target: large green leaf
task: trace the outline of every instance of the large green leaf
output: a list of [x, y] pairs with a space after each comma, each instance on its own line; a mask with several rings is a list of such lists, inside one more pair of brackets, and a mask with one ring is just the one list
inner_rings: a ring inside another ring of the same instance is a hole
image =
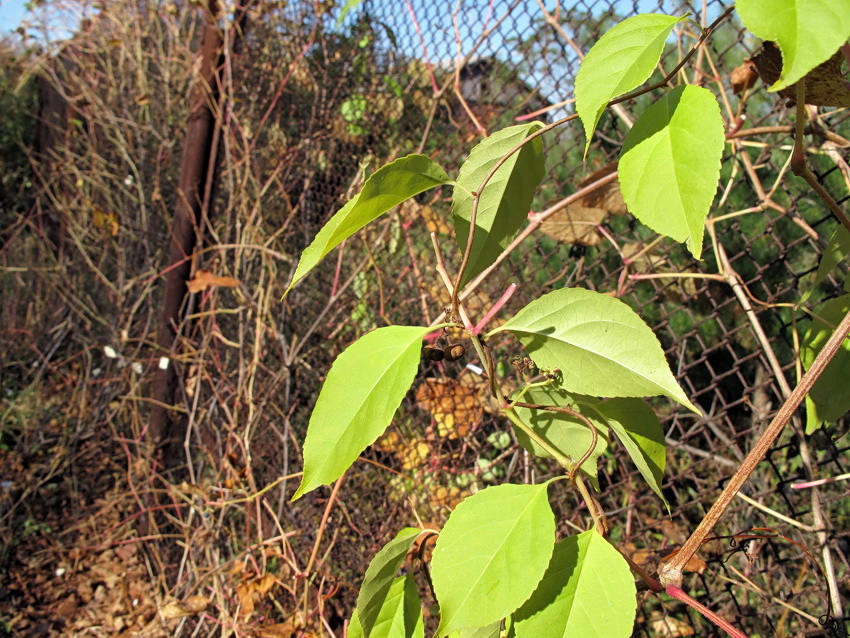
[[565, 539], [556, 545], [547, 571], [533, 595], [514, 615], [515, 638], [617, 638], [630, 636], [633, 630], [636, 608], [636, 587], [627, 562], [604, 538], [593, 530]]
[[698, 409], [689, 401], [670, 370], [660, 344], [652, 331], [626, 304], [610, 296], [587, 290], [575, 288], [553, 291], [533, 301], [490, 335], [507, 330], [514, 333], [524, 345], [533, 361], [543, 369], [560, 369], [563, 386], [568, 392], [605, 397], [631, 397], [665, 395], [698, 413]]
[[600, 402], [593, 407], [603, 418], [620, 440], [645, 480], [669, 509], [669, 505], [664, 496], [661, 489], [666, 463], [666, 448], [663, 430], [656, 414], [643, 400], [635, 398], [617, 398]]
[[424, 624], [421, 607], [421, 602], [417, 589], [413, 574], [409, 574], [392, 580], [388, 589], [387, 594], [382, 606], [377, 610], [378, 614], [370, 633], [363, 629], [363, 638], [424, 638]]
[[384, 432], [413, 381], [420, 360], [421, 340], [431, 329], [426, 327], [390, 326], [377, 329], [361, 338], [346, 349], [334, 362], [323, 385], [311, 416], [303, 451], [304, 459], [304, 473], [293, 500], [319, 486], [333, 482], [354, 462], [361, 452]]
[[499, 638], [501, 634], [501, 621], [498, 621], [484, 627], [464, 629], [455, 631], [449, 634], [448, 638]]
[[681, 86], [670, 91], [642, 114], [626, 136], [619, 164], [619, 178], [623, 197], [630, 212], [655, 231], [681, 242], [687, 241], [688, 250], [699, 260], [702, 249], [705, 220], [717, 189], [725, 140], [724, 126], [717, 101], [710, 91], [697, 86]]
[[836, 266], [850, 255], [850, 232], [842, 226], [839, 226], [830, 238], [821, 258], [815, 278], [810, 290], [804, 295], [802, 301], [805, 301], [814, 290], [818, 286], [836, 269]]
[[383, 608], [386, 604], [389, 593], [397, 572], [410, 548], [422, 530], [414, 528], [404, 528], [375, 555], [367, 569], [357, 602], [357, 611], [364, 634], [368, 638], [374, 635], [373, 631]]
[[[846, 339], [834, 357], [826, 367], [806, 398], [807, 420], [806, 432], [811, 433], [818, 429], [825, 423], [832, 423], [850, 411], [850, 347], [850, 339]], [[803, 364], [807, 370], [818, 354], [834, 332], [834, 327], [839, 324], [850, 308], [850, 294], [831, 300], [816, 308], [815, 313], [821, 319], [815, 319], [803, 339], [801, 355]]]
[[[464, 283], [492, 264], [510, 242], [527, 218], [535, 192], [545, 172], [542, 141], [537, 137], [510, 157], [497, 171], [481, 193], [476, 220], [475, 236], [468, 265], [464, 274]], [[452, 209], [457, 240], [461, 251], [466, 251], [473, 204], [472, 192], [476, 192], [487, 175], [506, 153], [542, 126], [538, 121], [503, 129], [489, 136], [475, 147], [461, 167], [453, 195]]]
[[[584, 422], [566, 414], [547, 410], [516, 407], [515, 411], [521, 420], [562, 454], [576, 461], [586, 453], [592, 442], [592, 434]], [[563, 389], [550, 386], [530, 388], [522, 397], [521, 401], [534, 404], [570, 407], [589, 419], [597, 429], [598, 437], [594, 452], [582, 465], [582, 472], [587, 475], [598, 491], [598, 458], [606, 449], [608, 442], [608, 426], [590, 406], [600, 402], [596, 398], [579, 395], [571, 395]], [[549, 454], [519, 428], [513, 427], [518, 441], [526, 449], [535, 455], [549, 458]]]
[[679, 18], [658, 14], [642, 14], [626, 19], [605, 33], [590, 50], [581, 65], [575, 79], [575, 98], [576, 110], [583, 124], [587, 140], [585, 154], [602, 113], [610, 100], [626, 93], [639, 86], [649, 78], [658, 63], [666, 40], [675, 24], [686, 20], [687, 16]]
[[506, 484], [487, 488], [466, 499], [452, 512], [437, 541], [432, 561], [432, 579], [441, 614], [438, 638], [456, 630], [488, 626], [505, 617], [528, 599], [546, 570], [555, 540], [555, 520], [548, 502], [547, 485], [517, 485]]
[[368, 178], [360, 192], [340, 209], [322, 228], [311, 243], [303, 252], [291, 281], [284, 295], [329, 253], [344, 240], [383, 214], [411, 197], [436, 186], [453, 182], [441, 167], [428, 157], [414, 154], [396, 160], [380, 168]]
[[813, 69], [831, 57], [850, 36], [850, 0], [784, 0], [769, 2], [762, 0], [738, 0], [736, 8], [745, 26], [762, 40], [776, 41], [782, 53], [783, 67], [781, 76], [769, 90], [778, 91], [795, 83]]

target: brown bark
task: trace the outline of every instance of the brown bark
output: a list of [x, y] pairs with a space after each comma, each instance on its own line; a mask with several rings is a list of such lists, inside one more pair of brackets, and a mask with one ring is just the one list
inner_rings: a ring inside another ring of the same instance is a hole
[[173, 408], [177, 398], [179, 366], [175, 358], [178, 353], [180, 336], [185, 333], [187, 327], [184, 316], [188, 299], [187, 282], [191, 274], [193, 257], [198, 239], [198, 230], [211, 211], [205, 209], [204, 193], [209, 191], [207, 181], [213, 178], [214, 171], [209, 173], [216, 122], [216, 104], [222, 82], [220, 77], [223, 41], [221, 32], [213, 20], [218, 14], [217, 0], [208, 0], [207, 18], [200, 50], [200, 71], [192, 91], [192, 105], [188, 119], [177, 199], [172, 226], [163, 305], [157, 333], [157, 343], [163, 357], [168, 357], [168, 366], [164, 369], [160, 366], [157, 370], [153, 388], [154, 400], [149, 431], [149, 441], [156, 450], [155, 455], [164, 470], [174, 465], [174, 455], [169, 452], [182, 441], [183, 420]]

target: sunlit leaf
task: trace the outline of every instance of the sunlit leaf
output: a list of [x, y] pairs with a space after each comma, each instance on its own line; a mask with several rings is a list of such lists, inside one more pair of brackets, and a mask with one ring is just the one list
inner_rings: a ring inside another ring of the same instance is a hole
[[670, 370], [660, 343], [650, 328], [624, 303], [612, 297], [588, 290], [574, 288], [553, 291], [533, 301], [491, 334], [509, 330], [518, 337], [536, 364], [543, 369], [559, 369], [562, 377], [562, 386], [569, 392], [602, 397], [644, 396], [665, 395], [698, 413], [698, 409], [689, 401]]
[[435, 593], [440, 606], [441, 619], [437, 637], [445, 636], [455, 630], [487, 626], [498, 621], [516, 609], [529, 597], [546, 570], [555, 540], [555, 522], [548, 500], [547, 485], [516, 485], [504, 484], [483, 490], [463, 501], [452, 513], [438, 538], [432, 561], [432, 577]]
[[679, 242], [686, 242], [691, 253], [699, 260], [702, 249], [705, 220], [717, 189], [725, 137], [724, 127], [717, 102], [713, 94], [705, 88], [685, 85], [672, 90], [643, 113], [626, 136], [619, 164], [619, 176], [623, 197], [631, 213], [650, 228]]
[[406, 555], [422, 530], [414, 528], [404, 528], [375, 555], [367, 569], [357, 602], [358, 617], [367, 638], [373, 635], [372, 631], [387, 600], [392, 584], [401, 565]]
[[[825, 423], [833, 423], [850, 410], [850, 392], [847, 387], [850, 376], [850, 339], [845, 339], [842, 345], [816, 382], [806, 398], [807, 421], [806, 432], [810, 434], [818, 429]], [[803, 365], [807, 370], [850, 308], [850, 294], [828, 301], [814, 310], [816, 316], [802, 342], [801, 356]]]
[[612, 99], [635, 89], [648, 79], [659, 61], [665, 41], [676, 24], [685, 20], [687, 16], [679, 18], [660, 14], [642, 14], [626, 19], [605, 33], [588, 52], [577, 73], [575, 83], [575, 98], [576, 110], [582, 121], [587, 139], [585, 153], [604, 109]]
[[363, 629], [363, 638], [424, 638], [424, 623], [420, 600], [413, 573], [402, 577], [394, 578], [391, 582], [382, 605], [378, 610], [378, 614], [373, 627], [369, 632]]
[[[538, 138], [528, 143], [510, 157], [496, 172], [481, 193], [476, 219], [476, 231], [468, 265], [464, 275], [464, 283], [492, 264], [510, 242], [527, 218], [536, 189], [543, 177], [545, 170], [542, 141]], [[459, 250], [465, 251], [468, 240], [474, 198], [472, 193], [477, 191], [484, 179], [508, 151], [542, 126], [538, 121], [503, 129], [491, 135], [476, 146], [462, 166], [453, 193], [452, 210]]]
[[616, 549], [595, 531], [588, 531], [561, 541], [556, 545], [546, 573], [533, 595], [514, 615], [515, 638], [626, 638], [632, 634], [636, 609], [636, 589], [629, 565]]
[[745, 26], [759, 38], [777, 42], [782, 52], [783, 62], [782, 76], [769, 90], [777, 91], [796, 82], [817, 66], [829, 59], [850, 36], [850, 0], [782, 0], [778, 2], [767, 2], [763, 0], [738, 0], [736, 9]]
[[394, 161], [380, 168], [367, 179], [360, 193], [346, 203], [322, 228], [308, 247], [304, 250], [285, 294], [332, 250], [344, 240], [383, 214], [409, 198], [431, 188], [443, 184], [453, 183], [440, 166], [424, 155], [410, 155]]
[[[586, 453], [592, 442], [592, 433], [584, 422], [566, 414], [543, 409], [533, 409], [516, 407], [515, 411], [521, 420], [552, 446], [564, 455], [576, 462]], [[590, 406], [600, 402], [596, 398], [579, 395], [571, 395], [561, 388], [549, 386], [529, 389], [521, 398], [523, 402], [540, 405], [564, 406], [569, 407], [587, 417], [596, 428], [598, 437], [593, 453], [582, 465], [582, 472], [587, 475], [598, 491], [598, 458], [605, 450], [608, 444], [608, 426]], [[549, 454], [519, 428], [513, 427], [517, 440], [524, 448], [535, 455], [549, 458]]]
[[651, 488], [669, 508], [661, 489], [666, 463], [666, 448], [664, 434], [656, 414], [643, 400], [634, 398], [616, 398], [601, 402], [593, 406], [622, 443], [640, 472]]
[[304, 474], [293, 500], [316, 487], [333, 482], [354, 462], [361, 452], [384, 432], [413, 381], [420, 359], [421, 340], [430, 328], [403, 326], [387, 326], [367, 334], [346, 349], [334, 362], [322, 387], [310, 420], [303, 450], [304, 460]]

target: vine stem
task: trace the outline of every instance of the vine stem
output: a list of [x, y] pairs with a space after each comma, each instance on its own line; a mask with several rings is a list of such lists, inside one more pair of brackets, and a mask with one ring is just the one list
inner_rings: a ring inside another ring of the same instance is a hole
[[746, 634], [735, 628], [727, 621], [690, 596], [678, 586], [674, 585], [666, 585], [666, 593], [672, 597], [685, 603], [689, 606], [696, 610], [706, 618], [735, 638], [747, 638]]
[[844, 341], [850, 334], [850, 312], [848, 312], [817, 356], [807, 372], [803, 376], [758, 440], [703, 519], [682, 547], [671, 560], [662, 564], [659, 568], [659, 579], [665, 587], [681, 585], [683, 568], [702, 544], [726, 510], [737, 493], [763, 458], [819, 377], [841, 347]]

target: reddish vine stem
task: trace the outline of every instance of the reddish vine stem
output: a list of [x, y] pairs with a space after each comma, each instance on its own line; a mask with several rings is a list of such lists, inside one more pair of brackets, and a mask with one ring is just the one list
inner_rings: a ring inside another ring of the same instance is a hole
[[843, 342], [850, 334], [850, 312], [848, 312], [798, 384], [790, 394], [764, 432], [725, 487], [706, 515], [679, 551], [671, 560], [662, 564], [659, 569], [659, 579], [664, 586], [681, 585], [683, 568], [692, 557], [705, 540], [743, 485], [766, 454], [823, 371], [841, 347]]

